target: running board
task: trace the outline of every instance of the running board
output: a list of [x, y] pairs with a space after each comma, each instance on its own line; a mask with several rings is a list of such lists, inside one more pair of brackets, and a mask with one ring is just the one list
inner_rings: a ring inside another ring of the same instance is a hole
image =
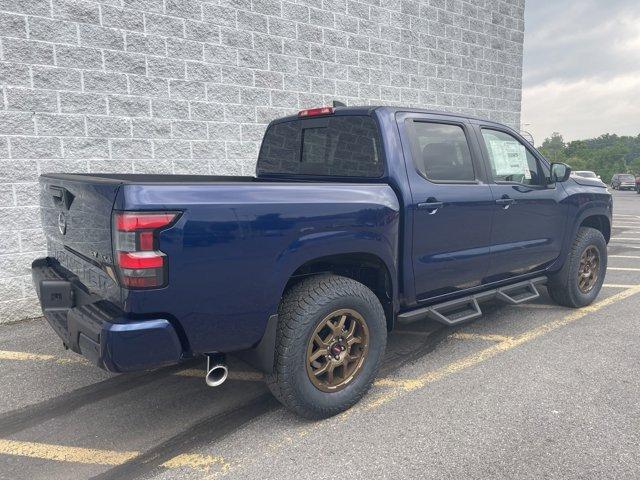
[[453, 326], [479, 318], [482, 314], [479, 302], [494, 299], [513, 305], [521, 304], [539, 298], [540, 294], [536, 286], [547, 282], [547, 277], [538, 277], [530, 280], [446, 302], [399, 314], [397, 318], [398, 322], [412, 322], [426, 319], [430, 319], [449, 326]]

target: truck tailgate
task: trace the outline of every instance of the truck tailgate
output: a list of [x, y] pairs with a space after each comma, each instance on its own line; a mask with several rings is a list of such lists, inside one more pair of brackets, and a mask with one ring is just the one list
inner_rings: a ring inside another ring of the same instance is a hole
[[40, 196], [41, 218], [47, 241], [48, 256], [58, 261], [60, 265], [76, 275], [89, 291], [117, 304], [121, 304], [121, 291], [117, 282], [113, 266], [113, 255], [111, 233], [112, 211], [117, 192], [122, 182], [61, 175], [42, 175], [40, 179]]

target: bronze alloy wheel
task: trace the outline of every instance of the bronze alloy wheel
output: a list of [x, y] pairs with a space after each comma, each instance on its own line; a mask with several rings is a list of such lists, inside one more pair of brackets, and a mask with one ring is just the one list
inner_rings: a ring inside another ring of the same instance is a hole
[[368, 353], [369, 331], [363, 317], [353, 309], [342, 309], [331, 313], [320, 322], [313, 333], [307, 347], [307, 373], [313, 385], [323, 392], [336, 392], [346, 387], [361, 371]]
[[593, 245], [586, 248], [581, 255], [580, 264], [578, 275], [578, 287], [583, 294], [589, 293], [595, 286], [599, 278], [600, 262], [600, 255], [598, 249]]

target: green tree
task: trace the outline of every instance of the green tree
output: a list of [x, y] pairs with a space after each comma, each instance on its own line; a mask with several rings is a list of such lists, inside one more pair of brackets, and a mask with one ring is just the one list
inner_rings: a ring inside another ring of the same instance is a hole
[[553, 162], [564, 162], [570, 165], [575, 170], [590, 170], [601, 176], [604, 181], [609, 181], [615, 173], [625, 173], [640, 174], [640, 136], [620, 136], [613, 134], [605, 134], [593, 139], [578, 140], [565, 143], [561, 133], [555, 132], [549, 138], [545, 139], [540, 148], [541, 153]]
[[553, 132], [550, 138], [545, 139], [540, 149], [543, 154], [552, 161], [555, 162], [563, 161], [566, 145], [563, 138], [561, 134], [557, 132]]

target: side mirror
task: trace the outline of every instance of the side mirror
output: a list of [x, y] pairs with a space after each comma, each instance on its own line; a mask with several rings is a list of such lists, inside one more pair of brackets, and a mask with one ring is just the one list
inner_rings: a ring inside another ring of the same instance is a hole
[[551, 183], [562, 182], [566, 182], [569, 178], [571, 174], [571, 167], [563, 163], [551, 163], [551, 170], [550, 177]]

